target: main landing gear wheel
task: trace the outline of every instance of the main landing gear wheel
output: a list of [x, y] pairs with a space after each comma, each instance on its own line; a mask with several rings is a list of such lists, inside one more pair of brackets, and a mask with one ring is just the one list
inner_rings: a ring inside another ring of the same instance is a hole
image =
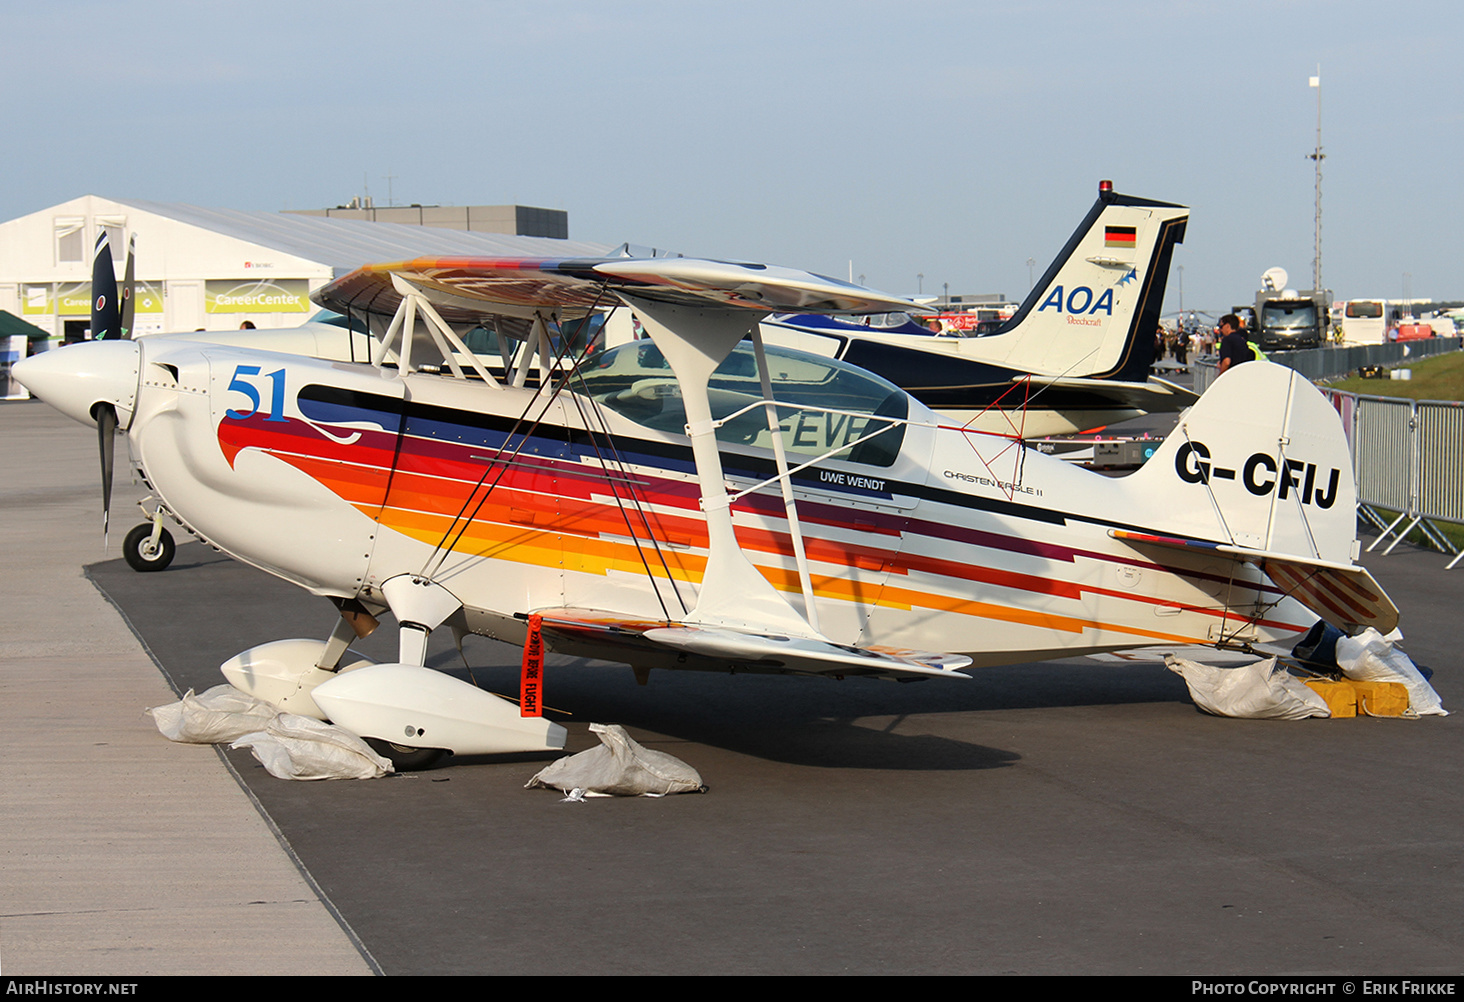
[[444, 749], [421, 748], [402, 745], [375, 738], [367, 737], [365, 741], [376, 753], [391, 761], [396, 771], [417, 771], [429, 768], [441, 759], [446, 753]]
[[166, 529], [162, 530], [155, 548], [151, 542], [154, 527], [152, 523], [142, 523], [129, 531], [124, 541], [124, 557], [129, 566], [137, 572], [160, 571], [168, 567], [174, 557], [176, 548], [172, 536]]

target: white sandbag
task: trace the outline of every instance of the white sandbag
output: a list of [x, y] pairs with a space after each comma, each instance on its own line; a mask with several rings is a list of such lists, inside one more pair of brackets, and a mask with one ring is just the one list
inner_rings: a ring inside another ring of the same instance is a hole
[[1346, 677], [1361, 681], [1398, 682], [1405, 685], [1409, 692], [1411, 712], [1421, 715], [1447, 715], [1436, 692], [1405, 653], [1394, 644], [1402, 639], [1397, 630], [1385, 637], [1373, 628], [1368, 628], [1354, 637], [1339, 638], [1336, 645], [1336, 660]]
[[1218, 716], [1255, 719], [1302, 719], [1310, 717], [1330, 717], [1330, 711], [1323, 697], [1283, 669], [1278, 670], [1276, 657], [1234, 667], [1213, 667], [1170, 655], [1166, 659], [1166, 666], [1184, 678], [1194, 703], [1205, 711]]
[[341, 727], [296, 714], [280, 713], [275, 716], [264, 731], [244, 735], [232, 744], [232, 748], [248, 747], [270, 774], [277, 778], [295, 780], [343, 779], [372, 779], [394, 772], [392, 764], [377, 754], [360, 738]]
[[161, 733], [176, 742], [209, 744], [230, 742], [246, 734], [264, 729], [278, 711], [274, 706], [240, 691], [229, 684], [222, 684], [196, 696], [191, 688], [179, 702], [147, 709]]
[[639, 746], [620, 725], [591, 724], [589, 730], [599, 736], [601, 746], [557, 760], [539, 772], [526, 784], [526, 788], [538, 787], [559, 789], [563, 792], [620, 796], [659, 796], [672, 793], [691, 792], [703, 789], [701, 777], [695, 770], [674, 756]]

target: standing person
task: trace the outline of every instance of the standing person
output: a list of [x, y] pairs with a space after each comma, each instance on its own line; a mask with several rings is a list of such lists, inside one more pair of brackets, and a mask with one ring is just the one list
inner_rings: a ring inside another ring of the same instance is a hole
[[1218, 373], [1223, 374], [1233, 365], [1253, 360], [1255, 355], [1246, 338], [1240, 319], [1234, 314], [1226, 314], [1219, 320], [1218, 333], [1220, 340]]

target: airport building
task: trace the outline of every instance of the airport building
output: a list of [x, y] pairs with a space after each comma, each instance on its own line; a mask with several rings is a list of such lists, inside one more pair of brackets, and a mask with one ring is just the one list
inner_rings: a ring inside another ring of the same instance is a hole
[[518, 205], [500, 206], [456, 206], [420, 205], [378, 207], [368, 198], [352, 198], [350, 203], [332, 208], [313, 210], [286, 210], [287, 214], [405, 224], [468, 231], [568, 239], [567, 211]]
[[522, 206], [406, 207], [374, 208], [368, 202], [334, 209], [287, 213], [218, 209], [87, 195], [0, 224], [0, 308], [36, 326], [53, 340], [82, 340], [89, 333], [91, 257], [98, 231], [106, 229], [120, 279], [129, 241], [136, 239], [135, 332], [239, 329], [246, 321], [259, 328], [290, 327], [304, 322], [316, 309], [308, 297], [316, 288], [365, 264], [428, 257], [570, 257], [603, 255], [610, 247], [569, 240], [566, 212]]

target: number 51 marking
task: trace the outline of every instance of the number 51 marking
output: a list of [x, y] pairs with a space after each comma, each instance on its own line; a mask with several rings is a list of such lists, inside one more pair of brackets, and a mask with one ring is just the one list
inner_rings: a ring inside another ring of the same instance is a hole
[[[247, 410], [226, 410], [226, 417], [233, 420], [243, 420], [260, 410], [262, 402], [258, 388], [244, 377], [259, 377], [260, 366], [238, 365], [227, 389], [243, 393], [249, 399], [251, 407]], [[285, 370], [281, 369], [267, 374], [263, 377], [272, 383], [270, 398], [270, 416], [265, 419], [270, 422], [285, 422], [284, 405]]]

